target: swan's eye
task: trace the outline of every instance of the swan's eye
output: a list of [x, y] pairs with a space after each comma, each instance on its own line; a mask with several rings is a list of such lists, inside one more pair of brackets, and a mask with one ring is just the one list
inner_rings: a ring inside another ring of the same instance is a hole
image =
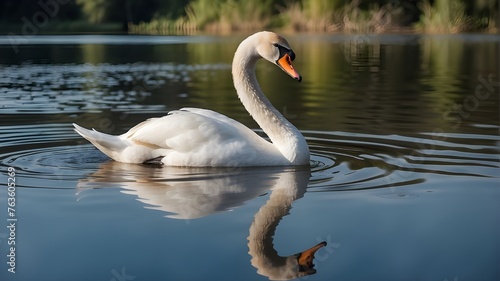
[[293, 61], [295, 58], [295, 54], [292, 50], [282, 46], [276, 43], [275, 42], [274, 46], [278, 48], [279, 52], [279, 58], [281, 58], [286, 54], [288, 54], [289, 55], [291, 60]]

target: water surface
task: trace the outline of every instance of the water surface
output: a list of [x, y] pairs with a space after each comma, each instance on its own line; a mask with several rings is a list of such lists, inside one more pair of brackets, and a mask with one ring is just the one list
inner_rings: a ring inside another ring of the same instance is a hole
[[[296, 35], [287, 36], [297, 56], [294, 65], [303, 76], [303, 83], [297, 83], [274, 66], [262, 62], [257, 66], [258, 80], [271, 101], [305, 135], [311, 150], [311, 168], [164, 168], [114, 163], [73, 131], [71, 123], [118, 135], [145, 119], [164, 115], [170, 110], [187, 106], [212, 109], [238, 120], [264, 136], [236, 98], [229, 71], [233, 52], [243, 37], [194, 36], [190, 37], [119, 36], [35, 36], [13, 47], [8, 37], [0, 37], [0, 166], [2, 170], [0, 248], [0, 280], [263, 280], [299, 277], [302, 273], [282, 270], [285, 259], [325, 240], [328, 244], [316, 253], [315, 266], [307, 280], [500, 280], [500, 219], [499, 152], [500, 40], [498, 36], [478, 35], [430, 36], [406, 35]], [[8, 271], [10, 223], [7, 210], [9, 169], [15, 171], [16, 191], [15, 274]]]

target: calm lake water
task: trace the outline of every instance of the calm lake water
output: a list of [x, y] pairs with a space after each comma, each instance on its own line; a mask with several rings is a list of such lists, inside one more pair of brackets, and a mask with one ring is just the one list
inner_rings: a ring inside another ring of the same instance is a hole
[[[311, 168], [226, 168], [214, 169], [164, 168], [114, 163], [72, 130], [72, 123], [118, 135], [145, 119], [164, 115], [170, 110], [188, 106], [214, 109], [260, 131], [235, 95], [230, 74], [231, 57], [243, 36], [218, 37], [85, 36], [39, 36], [16, 41], [20, 45], [11, 45], [10, 37], [0, 37], [0, 166], [1, 172], [0, 207], [0, 280], [269, 280], [299, 277], [298, 266], [286, 268], [286, 258], [326, 240], [328, 244], [316, 253], [314, 274], [300, 278], [304, 280], [500, 280], [500, 189], [499, 156], [500, 36], [494, 35], [419, 36], [415, 35], [296, 35], [287, 37], [297, 55], [294, 65], [304, 78], [299, 84], [271, 64], [261, 62], [257, 68], [259, 82], [272, 103], [303, 132], [311, 149]], [[8, 193], [7, 185], [15, 180], [16, 189]]]

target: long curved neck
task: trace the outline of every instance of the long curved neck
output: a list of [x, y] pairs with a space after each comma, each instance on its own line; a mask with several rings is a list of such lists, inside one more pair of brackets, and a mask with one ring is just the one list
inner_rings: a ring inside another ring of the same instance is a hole
[[292, 203], [295, 198], [286, 194], [286, 190], [282, 189], [278, 189], [273, 191], [269, 199], [264, 206], [261, 207], [254, 217], [254, 219], [249, 231], [248, 241], [249, 253], [252, 258], [251, 263], [257, 270], [259, 274], [271, 277], [271, 279], [282, 279], [277, 276], [287, 275], [288, 268], [287, 264], [288, 256], [280, 256], [274, 247], [273, 239], [277, 226], [282, 218], [288, 214], [291, 208]]
[[272, 142], [289, 161], [293, 164], [309, 164], [309, 152], [307, 144], [301, 134], [270, 102], [263, 93], [256, 79], [255, 70], [256, 62], [262, 57], [257, 53], [255, 44], [250, 37], [241, 43], [236, 52], [233, 60], [232, 71], [234, 85], [237, 91], [238, 96], [245, 108], [268, 136]]
[[[267, 276], [272, 280], [288, 279], [301, 273], [292, 271], [297, 267], [296, 258], [288, 256], [280, 256], [273, 246], [273, 237], [277, 227], [282, 218], [288, 214], [292, 206], [292, 202], [304, 196], [309, 179], [309, 170], [302, 171], [284, 172], [279, 177], [268, 201], [259, 210], [255, 215], [251, 227], [250, 225], [248, 240], [249, 253], [252, 257], [251, 262], [253, 266], [257, 268], [259, 274]], [[292, 260], [296, 262], [291, 265]]]

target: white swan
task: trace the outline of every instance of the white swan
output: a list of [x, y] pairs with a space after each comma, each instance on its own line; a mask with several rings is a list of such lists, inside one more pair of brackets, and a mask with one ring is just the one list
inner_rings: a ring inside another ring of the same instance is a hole
[[232, 72], [234, 84], [240, 99], [245, 108], [268, 136], [272, 142], [266, 141], [250, 129], [230, 118], [210, 110], [190, 108], [170, 112], [167, 116], [149, 119], [137, 125], [122, 135], [114, 136], [86, 129], [74, 123], [75, 131], [88, 140], [104, 153], [116, 161], [128, 163], [146, 163], [150, 162], [173, 166], [214, 166], [274, 166], [305, 165], [309, 164], [309, 151], [306, 141], [299, 131], [276, 110], [262, 92], [255, 76], [255, 66], [258, 59], [263, 58], [279, 67], [296, 80], [301, 81], [301, 77], [291, 64], [295, 56], [287, 41], [275, 33], [265, 31], [254, 34], [245, 39], [238, 47], [233, 58]]

